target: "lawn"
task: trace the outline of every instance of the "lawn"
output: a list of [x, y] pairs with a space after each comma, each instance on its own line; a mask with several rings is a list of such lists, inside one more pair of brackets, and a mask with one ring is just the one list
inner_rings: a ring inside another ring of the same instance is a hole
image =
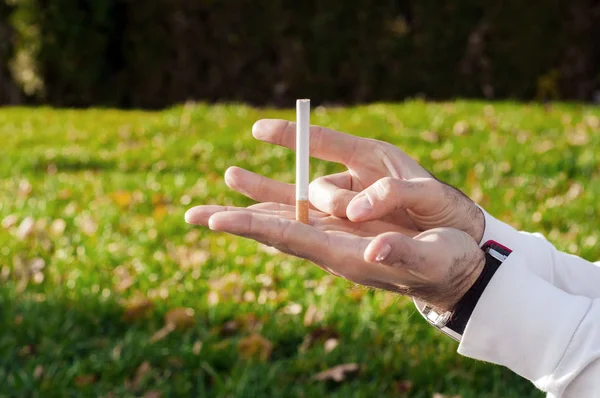
[[[264, 117], [294, 119], [294, 110], [256, 109], [241, 105], [180, 105], [161, 112], [102, 110], [57, 110], [46, 108], [0, 108], [0, 334], [0, 396], [64, 397], [69, 396], [158, 397], [163, 396], [275, 397], [300, 396], [364, 397], [385, 396], [431, 397], [436, 393], [463, 397], [542, 397], [530, 384], [505, 369], [458, 356], [455, 343], [427, 325], [408, 300], [384, 292], [367, 290], [333, 277], [309, 263], [280, 254], [249, 241], [184, 224], [183, 214], [191, 205], [211, 203], [245, 205], [251, 201], [225, 187], [222, 176], [228, 166], [237, 165], [285, 181], [293, 182], [294, 158], [292, 151], [255, 141], [249, 132], [254, 121]], [[438, 177], [460, 188], [498, 217], [522, 229], [545, 233], [559, 248], [593, 259], [600, 258], [599, 232], [592, 221], [599, 212], [600, 182], [596, 152], [600, 145], [600, 110], [570, 103], [546, 107], [527, 104], [463, 102], [437, 104], [416, 101], [399, 104], [377, 104], [352, 108], [317, 108], [311, 122], [354, 134], [386, 140], [401, 147]], [[318, 373], [342, 364], [357, 364], [340, 381], [316, 379]], [[312, 177], [341, 170], [339, 165], [312, 160]]]

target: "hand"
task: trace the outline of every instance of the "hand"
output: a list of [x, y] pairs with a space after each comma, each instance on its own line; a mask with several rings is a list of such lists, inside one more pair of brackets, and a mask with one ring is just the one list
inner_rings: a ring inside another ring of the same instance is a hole
[[295, 221], [295, 207], [278, 203], [263, 203], [245, 208], [214, 206], [197, 206], [187, 212], [185, 218], [188, 223], [206, 226], [213, 230], [226, 232], [255, 240], [276, 248], [283, 252], [312, 261], [330, 273], [360, 284], [412, 296], [429, 303], [441, 310], [451, 310], [479, 276], [484, 264], [484, 255], [470, 236], [459, 230], [448, 228], [433, 229], [411, 237], [399, 232], [385, 232], [389, 226], [380, 221], [357, 224], [314, 210], [310, 212], [308, 225]]
[[[477, 243], [481, 240], [484, 228], [484, 218], [480, 209], [462, 192], [436, 179], [405, 153], [391, 144], [376, 140], [357, 137], [317, 126], [311, 126], [310, 156], [343, 164], [349, 169], [345, 172], [319, 178], [312, 182], [310, 188], [310, 201], [314, 208], [326, 213], [360, 222], [380, 219], [393, 224], [418, 231], [441, 227], [451, 227], [467, 232]], [[226, 183], [232, 188], [259, 202], [273, 201], [285, 204], [295, 204], [294, 185], [275, 181], [234, 166], [228, 170], [225, 176]], [[253, 127], [253, 136], [259, 140], [290, 148], [295, 150], [295, 124], [282, 120], [259, 120]]]

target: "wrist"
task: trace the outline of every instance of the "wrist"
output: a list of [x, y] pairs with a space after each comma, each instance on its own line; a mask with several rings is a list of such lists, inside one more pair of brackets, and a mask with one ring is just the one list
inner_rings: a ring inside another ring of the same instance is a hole
[[437, 310], [443, 312], [450, 312], [454, 311], [457, 305], [464, 296], [472, 287], [478, 279], [482, 272], [485, 266], [485, 253], [477, 248], [469, 257], [471, 257], [470, 261], [464, 266], [461, 277], [457, 278], [456, 282], [448, 286], [450, 289], [445, 298], [440, 300], [436, 303], [430, 303]]
[[465, 273], [461, 283], [457, 285], [455, 291], [456, 293], [451, 302], [450, 301], [444, 310], [449, 311], [454, 311], [457, 305], [463, 298], [467, 292], [471, 289], [482, 273], [485, 266], [486, 260], [485, 253], [481, 250], [478, 249], [474, 254], [473, 266]]
[[466, 286], [470, 286], [460, 299], [451, 306], [445, 307], [446, 311], [441, 311], [425, 302], [415, 299], [415, 304], [420, 312], [428, 322], [459, 342], [460, 341], [469, 320], [482, 294], [500, 266], [510, 254], [511, 250], [504, 246], [490, 239], [483, 245], [482, 250], [484, 257], [483, 268], [479, 261], [477, 265], [478, 270], [473, 273], [478, 275], [476, 279], [473, 283], [469, 277], [464, 279]]
[[479, 278], [485, 267], [485, 253], [478, 248], [471, 251], [466, 255], [460, 258], [456, 258], [454, 267], [461, 267], [460, 275], [456, 275], [451, 281], [446, 281], [443, 286], [438, 287], [438, 294], [428, 300], [426, 297], [421, 296], [421, 299], [440, 313], [454, 311], [459, 302], [472, 287]]

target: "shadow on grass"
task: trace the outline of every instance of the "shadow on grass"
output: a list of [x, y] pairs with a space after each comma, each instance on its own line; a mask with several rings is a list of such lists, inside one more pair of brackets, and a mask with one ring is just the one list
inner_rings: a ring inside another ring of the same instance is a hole
[[[218, 320], [209, 314], [195, 312], [195, 326], [185, 331], [175, 331], [159, 341], [152, 342], [152, 335], [162, 327], [163, 310], [158, 308], [143, 319], [131, 323], [123, 321], [123, 308], [117, 303], [98, 295], [73, 300], [67, 297], [68, 292], [51, 296], [30, 293], [18, 295], [11, 287], [5, 287], [0, 290], [0, 300], [2, 327], [0, 331], [0, 396], [34, 396], [53, 397], [76, 396], [141, 396], [151, 391], [158, 391], [164, 396], [341, 396], [395, 396], [430, 397], [436, 391], [468, 397], [541, 397], [529, 383], [501, 368], [474, 362], [454, 354], [429, 329], [423, 329], [405, 346], [397, 342], [386, 344], [387, 334], [359, 327], [358, 313], [348, 312], [344, 327], [338, 326], [335, 332], [321, 327], [329, 337], [338, 337], [342, 344], [330, 354], [322, 349], [322, 340], [304, 351], [298, 348], [306, 344], [306, 331], [294, 324], [278, 323], [264, 326], [261, 333], [271, 339], [274, 349], [268, 361], [240, 359], [238, 340], [249, 333], [237, 328], [225, 329], [223, 319]], [[314, 374], [333, 365], [347, 362], [360, 363], [360, 373], [339, 383], [314, 381]], [[413, 319], [417, 328], [424, 327], [419, 320]], [[411, 380], [409, 388], [404, 380]]]

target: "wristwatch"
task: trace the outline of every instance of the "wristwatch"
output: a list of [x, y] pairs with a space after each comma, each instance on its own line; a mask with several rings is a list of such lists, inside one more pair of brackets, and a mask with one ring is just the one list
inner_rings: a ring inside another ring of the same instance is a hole
[[478, 278], [472, 286], [457, 304], [454, 310], [440, 313], [435, 310], [435, 308], [428, 304], [415, 298], [413, 300], [418, 310], [425, 319], [433, 326], [440, 330], [447, 335], [460, 342], [468, 321], [481, 295], [491, 279], [500, 266], [510, 254], [511, 250], [504, 246], [490, 239], [481, 247], [485, 254], [485, 263], [484, 268]]

